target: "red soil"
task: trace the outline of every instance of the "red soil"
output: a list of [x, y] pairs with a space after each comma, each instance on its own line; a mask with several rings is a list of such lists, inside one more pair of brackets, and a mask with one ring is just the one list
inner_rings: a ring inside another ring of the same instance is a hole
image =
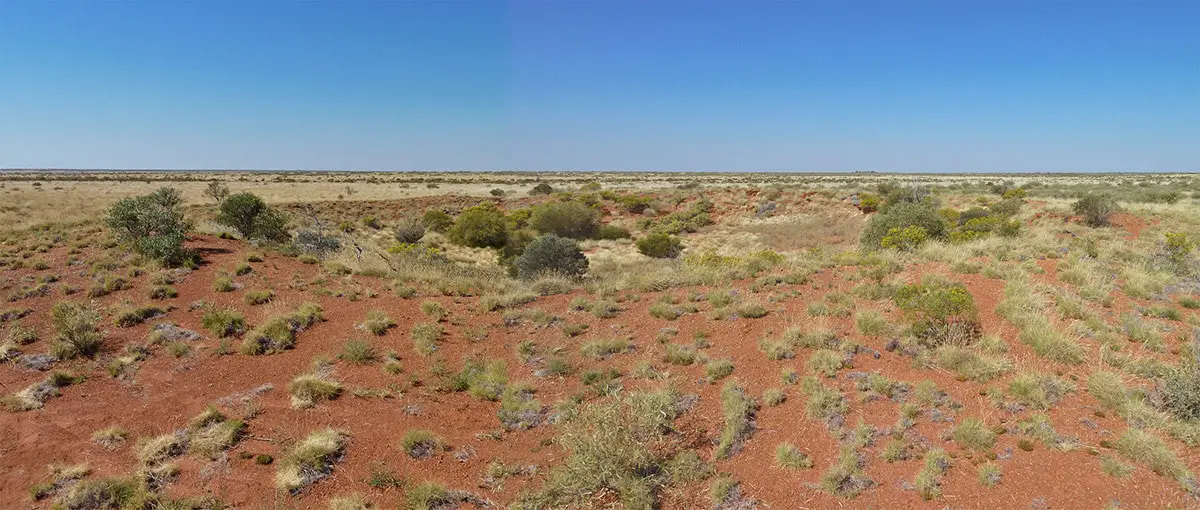
[[[688, 343], [696, 331], [706, 332], [714, 345], [705, 351], [712, 358], [730, 358], [737, 367], [733, 375], [753, 397], [780, 386], [780, 369], [791, 365], [803, 373], [810, 350], [799, 350], [796, 360], [768, 361], [758, 347], [758, 340], [810, 322], [804, 307], [833, 290], [850, 291], [853, 273], [842, 268], [821, 272], [809, 284], [782, 287], [800, 294], [772, 304], [758, 296], [771, 312], [765, 318], [712, 321], [703, 310], [671, 322], [651, 317], [646, 310], [661, 293], [644, 293], [638, 302], [625, 301], [618, 317], [603, 319], [567, 308], [575, 294], [540, 298], [528, 305], [591, 327], [580, 338], [566, 338], [558, 327], [504, 326], [501, 312], [481, 313], [474, 298], [435, 297], [400, 299], [388, 290], [389, 282], [362, 276], [330, 277], [317, 267], [271, 253], [248, 275], [234, 278], [248, 290], [271, 288], [277, 296], [272, 304], [254, 307], [242, 304], [243, 291], [214, 294], [211, 284], [217, 272], [241, 262], [249, 250], [243, 243], [201, 236], [190, 244], [205, 251], [205, 264], [177, 285], [179, 297], [164, 302], [175, 307], [165, 319], [209, 336], [200, 326], [201, 310], [187, 310], [197, 300], [243, 309], [251, 326], [306, 301], [320, 302], [327, 320], [301, 333], [295, 349], [271, 356], [216, 355], [216, 339], [200, 340], [196, 353], [177, 359], [159, 349], [128, 381], [109, 377], [102, 367], [127, 344], [144, 342], [150, 325], [117, 329], [109, 320], [105, 351], [97, 360], [63, 363], [89, 379], [66, 389], [39, 411], [0, 414], [0, 508], [49, 508], [49, 501], [31, 503], [27, 488], [47, 479], [47, 464], [87, 462], [99, 476], [133, 473], [137, 469], [132, 440], [113, 452], [104, 450], [89, 439], [93, 432], [116, 424], [130, 431], [132, 438], [150, 437], [180, 428], [209, 404], [269, 383], [275, 388], [254, 400], [260, 412], [249, 421], [248, 438], [230, 450], [228, 466], [211, 465], [190, 456], [180, 457], [181, 476], [166, 489], [172, 496], [211, 494], [238, 508], [290, 507], [323, 508], [330, 497], [358, 491], [385, 509], [402, 504], [403, 490], [371, 488], [365, 481], [379, 465], [414, 483], [432, 479], [506, 505], [523, 490], [537, 487], [545, 473], [568, 453], [548, 442], [556, 432], [552, 424], [505, 434], [498, 440], [476, 438], [499, 429], [497, 403], [482, 402], [466, 394], [437, 392], [433, 359], [455, 372], [467, 356], [508, 361], [510, 379], [534, 383], [539, 401], [550, 405], [584, 389], [577, 377], [535, 377], [536, 366], [522, 364], [514, 352], [517, 342], [532, 339], [544, 354], [560, 346], [579, 368], [613, 366], [628, 374], [637, 360], [651, 359], [660, 370], [670, 371], [681, 392], [699, 394], [699, 403], [676, 424], [707, 460], [722, 426], [718, 384], [705, 384], [703, 366], [665, 366], [655, 339], [662, 327], [678, 329], [677, 342]], [[745, 493], [771, 508], [1026, 508], [1041, 500], [1046, 508], [1095, 509], [1117, 499], [1124, 509], [1194, 505], [1174, 481], [1139, 466], [1129, 478], [1117, 479], [1101, 472], [1099, 460], [1086, 450], [1119, 435], [1127, 425], [1115, 416], [1099, 417], [1084, 380], [1049, 412], [1057, 432], [1078, 438], [1085, 447], [1068, 452], [1051, 451], [1039, 443], [1030, 453], [1016, 447], [1020, 434], [1001, 434], [993, 451], [1012, 454], [995, 462], [1003, 469], [1003, 483], [992, 489], [979, 484], [973, 464], [981, 459], [942, 437], [965, 416], [983, 417], [989, 425], [1015, 422], [1031, 412], [1013, 414], [994, 408], [980, 390], [1006, 385], [1010, 375], [984, 385], [955, 379], [952, 373], [914, 368], [911, 357], [885, 350], [886, 338], [865, 337], [856, 331], [853, 317], [828, 319], [828, 324], [848, 339], [881, 352], [878, 359], [863, 353], [827, 384], [836, 385], [851, 398], [848, 427], [860, 421], [886, 428], [898, 420], [898, 405], [888, 401], [859, 402], [847, 371], [880, 371], [895, 380], [913, 383], [929, 378], [963, 406], [952, 423], [934, 423], [922, 415], [915, 430], [934, 447], [944, 447], [958, 457], [944, 479], [941, 499], [927, 501], [901, 484], [911, 482], [922, 465], [920, 459], [889, 463], [879, 457], [888, 438], [880, 436], [868, 450], [866, 474], [880, 484], [847, 501], [817, 489], [823, 472], [837, 458], [838, 444], [823, 424], [805, 417], [803, 396], [796, 386], [787, 386], [787, 402], [758, 411], [755, 431], [738, 455], [714, 464], [741, 482]], [[385, 311], [399, 326], [371, 341], [380, 353], [394, 351], [400, 355], [403, 375], [386, 375], [378, 365], [356, 366], [338, 362], [336, 376], [348, 389], [342, 397], [306, 410], [291, 409], [286, 387], [292, 378], [309, 370], [314, 357], [335, 355], [347, 339], [364, 337], [355, 327], [372, 308]], [[280, 455], [287, 445], [324, 426], [348, 431], [352, 438], [345, 459], [331, 473], [298, 496], [278, 495], [273, 488], [274, 466], [259, 466], [240, 453]], [[953, 275], [967, 284], [979, 307], [985, 332], [1002, 336], [1019, 368], [1084, 377], [1087, 370], [1048, 363], [1016, 340], [1016, 330], [993, 311], [1003, 296], [1004, 282], [975, 275]], [[407, 333], [413, 324], [429, 321], [418, 308], [425, 299], [437, 300], [452, 312], [436, 357], [415, 355]], [[461, 462], [448, 452], [423, 461], [408, 458], [397, 445], [409, 428], [433, 429], [458, 452], [472, 452]], [[638, 350], [597, 363], [578, 356], [578, 346], [590, 338], [631, 335]], [[490, 461], [540, 466], [537, 477], [507, 479], [501, 492], [477, 488]], [[23, 322], [37, 328], [41, 339], [26, 349], [40, 353], [53, 335], [47, 312], [61, 296], [46, 296], [15, 303], [37, 311]], [[786, 440], [811, 455], [815, 468], [797, 472], [773, 467], [775, 446]], [[669, 490], [663, 497], [666, 509], [708, 507], [707, 483]], [[378, 294], [355, 301], [293, 288], [320, 278], [330, 278], [330, 288], [369, 288]], [[0, 384], [11, 393], [42, 379], [46, 374], [0, 364]], [[79, 269], [65, 267], [63, 247], [44, 255], [66, 284], [84, 286], [87, 279]], [[146, 302], [147, 276], [140, 276], [134, 287], [97, 300], [111, 308], [123, 301]], [[401, 394], [388, 398], [359, 398], [350, 393], [353, 388], [400, 388]], [[896, 324], [902, 320], [890, 302], [856, 301], [856, 309], [879, 308]], [[906, 274], [912, 280], [944, 268], [929, 265], [910, 268]], [[463, 332], [469, 328], [486, 328], [487, 339], [473, 344]], [[14, 280], [36, 272], [24, 268], [3, 273]], [[627, 377], [626, 389], [650, 385]], [[597, 494], [595, 504], [613, 500], [612, 494]], [[410, 375], [421, 379], [422, 386], [407, 385]], [[227, 413], [240, 414], [240, 406], [224, 406]], [[1184, 459], [1194, 471], [1200, 463], [1190, 457]], [[416, 416], [404, 412], [409, 405], [420, 408]], [[734, 282], [744, 294], [750, 282]], [[1120, 221], [1136, 235], [1132, 221]]]

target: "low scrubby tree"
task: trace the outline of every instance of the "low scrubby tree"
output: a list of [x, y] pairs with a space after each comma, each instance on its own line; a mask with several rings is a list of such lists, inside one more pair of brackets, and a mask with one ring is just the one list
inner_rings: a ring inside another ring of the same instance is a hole
[[205, 195], [214, 200], [219, 206], [231, 193], [229, 187], [217, 179], [209, 182], [204, 192]]
[[875, 250], [883, 247], [883, 240], [894, 228], [903, 231], [911, 227], [918, 227], [924, 231], [928, 239], [944, 239], [947, 235], [947, 227], [945, 221], [932, 204], [925, 202], [899, 202], [887, 208], [872, 217], [862, 235], [860, 243], [861, 247], [866, 250]]
[[180, 192], [172, 188], [162, 188], [148, 195], [122, 199], [113, 205], [109, 210], [105, 220], [107, 224], [114, 232], [119, 240], [128, 244], [139, 254], [155, 259], [169, 266], [179, 265], [192, 257], [191, 253], [183, 248], [183, 241], [191, 225], [185, 218], [181, 208], [182, 200]]
[[450, 229], [454, 222], [453, 217], [444, 211], [437, 209], [427, 209], [422, 218], [422, 222], [426, 229], [436, 232], [443, 233]]
[[534, 208], [531, 213], [528, 222], [528, 226], [541, 233], [551, 233], [561, 237], [566, 237], [576, 239], [588, 239], [596, 236], [600, 227], [600, 215], [598, 211], [580, 202], [572, 200], [541, 205]]
[[218, 224], [231, 227], [241, 236], [246, 239], [256, 239], [274, 242], [281, 242], [287, 240], [289, 236], [286, 226], [286, 220], [281, 213], [267, 205], [260, 197], [248, 192], [243, 192], [228, 197], [221, 204], [216, 220]]
[[1099, 227], [1108, 225], [1110, 218], [1118, 209], [1117, 201], [1110, 195], [1103, 193], [1095, 193], [1093, 194], [1088, 194], [1072, 204], [1072, 210], [1077, 214], [1083, 217], [1086, 224], [1093, 227]]
[[574, 240], [557, 236], [553, 234], [543, 234], [532, 241], [527, 245], [519, 257], [514, 260], [513, 265], [519, 278], [526, 279], [531, 279], [543, 274], [550, 273], [568, 277], [580, 277], [586, 273], [589, 263], [587, 259]]
[[683, 247], [681, 242], [677, 237], [664, 233], [651, 233], [638, 240], [636, 243], [637, 250], [644, 255], [655, 258], [676, 258], [682, 251]]
[[492, 204], [486, 203], [465, 209], [455, 220], [454, 225], [449, 229], [448, 234], [452, 242], [464, 246], [482, 248], [499, 248], [504, 246], [507, 239], [508, 229], [504, 214]]
[[394, 230], [394, 236], [397, 242], [404, 243], [415, 243], [420, 241], [424, 236], [426, 232], [426, 224], [409, 218], [404, 218], [399, 221]]

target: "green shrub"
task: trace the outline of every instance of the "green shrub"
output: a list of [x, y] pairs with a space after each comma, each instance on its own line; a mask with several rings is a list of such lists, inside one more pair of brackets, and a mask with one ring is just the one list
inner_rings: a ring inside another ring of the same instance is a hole
[[554, 192], [553, 187], [547, 183], [541, 182], [529, 190], [529, 195], [548, 195]]
[[928, 240], [928, 234], [924, 228], [915, 225], [902, 228], [895, 227], [888, 230], [887, 234], [881, 239], [880, 246], [886, 249], [896, 249], [902, 251], [913, 251]]
[[481, 248], [485, 247], [499, 248], [504, 246], [508, 236], [508, 227], [503, 213], [492, 204], [486, 203], [465, 209], [458, 217], [448, 232], [449, 237], [453, 243], [465, 246]]
[[627, 229], [619, 226], [608, 224], [600, 226], [598, 233], [599, 239], [608, 240], [626, 239], [631, 238], [631, 232]]
[[931, 204], [923, 203], [902, 202], [889, 207], [885, 210], [871, 217], [869, 222], [861, 237], [860, 244], [863, 249], [870, 250], [883, 248], [883, 240], [894, 228], [902, 231], [910, 227], [917, 227], [923, 230], [928, 239], [944, 239], [948, 233], [945, 222], [941, 216]]
[[951, 283], [927, 280], [922, 283], [902, 286], [897, 290], [893, 299], [897, 307], [913, 319], [912, 332], [922, 344], [933, 346], [945, 344], [966, 345], [974, 342], [981, 335], [981, 327], [977, 317], [977, 311], [972, 296], [960, 282]]
[[1088, 194], [1072, 204], [1072, 210], [1077, 214], [1083, 217], [1086, 224], [1093, 227], [1099, 227], [1108, 225], [1110, 217], [1118, 210], [1119, 206], [1116, 200], [1112, 196], [1105, 193], [1097, 193], [1093, 194]]
[[566, 201], [545, 204], [533, 208], [528, 224], [533, 229], [542, 234], [552, 234], [562, 237], [577, 239], [586, 239], [596, 237], [600, 228], [600, 214], [594, 209], [577, 201]]
[[274, 242], [286, 241], [289, 237], [286, 227], [286, 219], [276, 210], [270, 207], [259, 197], [251, 193], [243, 192], [228, 197], [221, 204], [215, 221], [219, 224], [231, 227], [242, 237], [246, 239], [257, 239]]
[[454, 219], [447, 213], [441, 210], [433, 209], [428, 209], [424, 214], [421, 221], [425, 228], [433, 231], [443, 233], [448, 231], [454, 223]]
[[648, 234], [636, 242], [636, 246], [639, 252], [644, 255], [655, 258], [675, 258], [682, 252], [683, 246], [680, 240], [676, 237], [669, 234], [660, 232]]
[[159, 261], [168, 266], [180, 265], [194, 255], [183, 247], [183, 240], [191, 225], [184, 217], [182, 210], [182, 197], [179, 191], [172, 188], [162, 188], [149, 195], [121, 199], [110, 208], [105, 219], [106, 224], [113, 230], [119, 241], [129, 244], [139, 254]]
[[543, 234], [535, 239], [525, 248], [523, 252], [513, 263], [518, 277], [524, 279], [532, 279], [547, 273], [557, 274], [568, 278], [579, 277], [585, 274], [589, 265], [587, 257], [580, 250], [576, 242], [568, 238], [560, 237], [554, 234]]

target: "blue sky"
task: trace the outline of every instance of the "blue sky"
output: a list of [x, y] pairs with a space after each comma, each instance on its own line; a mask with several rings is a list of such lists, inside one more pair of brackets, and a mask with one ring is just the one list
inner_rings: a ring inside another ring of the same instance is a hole
[[948, 171], [1200, 171], [1200, 2], [1015, 1], [605, 2], [286, 2], [282, 1], [0, 2], [0, 167], [448, 170]]

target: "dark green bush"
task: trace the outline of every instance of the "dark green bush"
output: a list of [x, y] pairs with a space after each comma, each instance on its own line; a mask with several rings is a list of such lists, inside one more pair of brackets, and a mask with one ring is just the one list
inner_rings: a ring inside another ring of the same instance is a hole
[[944, 239], [947, 235], [947, 230], [945, 222], [932, 204], [926, 203], [901, 202], [889, 207], [872, 217], [862, 235], [860, 243], [863, 249], [870, 250], [881, 248], [883, 239], [892, 229], [903, 229], [914, 226], [919, 227], [924, 230], [929, 239]]
[[543, 234], [535, 239], [526, 246], [522, 253], [513, 263], [518, 277], [525, 279], [530, 279], [545, 273], [554, 273], [569, 277], [578, 277], [586, 273], [588, 266], [588, 259], [580, 250], [575, 241], [552, 234]]
[[595, 237], [600, 229], [600, 214], [596, 210], [574, 200], [561, 202], [550, 203], [535, 207], [532, 211], [528, 221], [529, 226], [540, 233], [548, 233], [575, 239], [585, 239]]
[[638, 251], [644, 255], [655, 258], [676, 258], [681, 252], [683, 247], [681, 242], [677, 237], [664, 233], [651, 233], [640, 239], [636, 243]]
[[1072, 210], [1077, 214], [1082, 216], [1086, 224], [1090, 226], [1097, 227], [1105, 226], [1109, 224], [1109, 219], [1118, 209], [1118, 203], [1112, 196], [1104, 193], [1097, 193], [1087, 195], [1072, 204]]
[[536, 233], [526, 229], [509, 231], [507, 237], [505, 244], [499, 250], [499, 263], [504, 266], [508, 267], [512, 276], [516, 276], [516, 270], [513, 263], [524, 251], [529, 244], [537, 237]]
[[148, 195], [122, 199], [113, 205], [109, 210], [105, 221], [121, 242], [127, 243], [139, 254], [159, 261], [168, 266], [177, 266], [194, 256], [182, 247], [186, 232], [192, 227], [185, 218], [181, 209], [182, 199], [180, 192], [172, 188], [162, 188]]
[[433, 209], [427, 209], [422, 218], [422, 222], [426, 229], [442, 233], [448, 231], [454, 223], [453, 218], [447, 213], [441, 210]]
[[216, 219], [217, 223], [233, 228], [245, 239], [256, 239], [274, 242], [286, 241], [289, 237], [286, 227], [286, 219], [276, 210], [270, 207], [259, 197], [251, 193], [243, 192], [228, 197], [221, 205]]
[[554, 192], [554, 189], [548, 184], [543, 182], [538, 184], [532, 188], [529, 192], [530, 195], [548, 195]]
[[482, 247], [499, 248], [505, 245], [507, 238], [507, 224], [504, 214], [492, 204], [486, 203], [465, 209], [457, 218], [448, 233], [452, 242], [469, 247]]

